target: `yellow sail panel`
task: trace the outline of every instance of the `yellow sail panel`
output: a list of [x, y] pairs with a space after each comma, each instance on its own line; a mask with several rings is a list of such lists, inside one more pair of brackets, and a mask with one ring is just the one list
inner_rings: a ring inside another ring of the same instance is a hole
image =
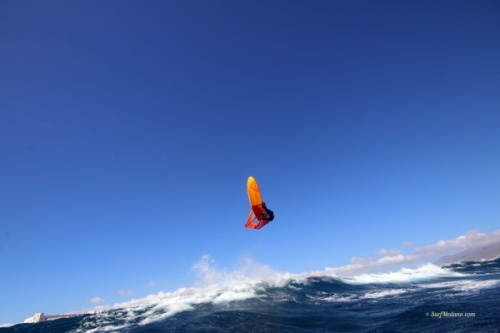
[[249, 199], [251, 206], [261, 205], [262, 204], [262, 200], [259, 187], [255, 179], [251, 176], [248, 178], [247, 185], [247, 190]]

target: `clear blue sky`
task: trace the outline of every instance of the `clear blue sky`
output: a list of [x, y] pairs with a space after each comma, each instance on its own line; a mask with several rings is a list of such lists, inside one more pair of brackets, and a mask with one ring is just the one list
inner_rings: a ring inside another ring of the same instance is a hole
[[[404, 240], [420, 247], [472, 231], [495, 232], [500, 220], [500, 2], [496, 1], [46, 1], [0, 1], [0, 323], [21, 321], [35, 312], [58, 313], [94, 307], [88, 300], [99, 296], [107, 305], [192, 284], [190, 267], [206, 253], [223, 269], [234, 269], [246, 255], [279, 271], [298, 273], [348, 264], [352, 257], [371, 257], [381, 248], [399, 248]], [[250, 174], [257, 178], [267, 205], [275, 211], [275, 221], [258, 231], [243, 228], [249, 208], [245, 182]]]

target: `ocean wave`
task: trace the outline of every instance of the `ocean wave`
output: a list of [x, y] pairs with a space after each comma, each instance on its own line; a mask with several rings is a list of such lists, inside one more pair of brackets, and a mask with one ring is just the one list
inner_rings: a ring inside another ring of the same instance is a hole
[[[122, 309], [129, 309], [129, 311], [121, 311], [120, 318], [125, 322], [132, 322], [144, 325], [170, 317], [180, 312], [192, 310], [199, 304], [222, 304], [266, 296], [269, 288], [293, 288], [300, 289], [300, 286], [318, 282], [335, 283], [342, 283], [354, 285], [363, 285], [377, 283], [382, 284], [420, 281], [432, 279], [439, 277], [459, 277], [465, 275], [431, 264], [427, 264], [415, 269], [403, 268], [396, 272], [362, 274], [345, 277], [323, 275], [319, 272], [298, 274], [284, 273], [277, 272], [266, 266], [247, 260], [243, 268], [232, 272], [217, 269], [214, 260], [208, 256], [203, 256], [199, 261], [193, 265], [193, 270], [198, 279], [195, 283], [195, 287], [181, 288], [173, 292], [163, 292], [143, 298], [117, 304], [106, 310], [116, 312]], [[365, 293], [363, 296], [357, 295], [356, 299], [374, 299], [400, 295], [408, 291], [403, 289], [388, 289]], [[352, 301], [355, 297], [340, 294], [317, 297], [318, 300], [342, 302]], [[106, 316], [101, 316], [101, 320], [106, 320]], [[427, 285], [428, 289], [433, 285]]]
[[415, 303], [425, 304], [445, 301], [453, 298], [453, 302], [465, 295], [476, 295], [490, 288], [499, 288], [500, 282], [493, 275], [461, 273], [431, 264], [427, 264], [417, 268], [403, 268], [397, 271], [382, 273], [368, 273], [340, 277], [323, 272], [296, 274], [278, 272], [265, 265], [258, 264], [248, 259], [240, 269], [232, 271], [218, 269], [213, 259], [205, 255], [193, 267], [193, 273], [197, 279], [193, 286], [188, 288], [180, 288], [172, 292], [162, 292], [142, 298], [116, 304], [90, 315], [84, 317], [72, 333], [125, 332], [138, 332], [151, 326], [175, 332], [175, 327], [184, 327], [192, 322], [205, 322], [210, 318], [227, 317], [233, 320], [237, 318], [246, 318], [251, 321], [252, 316], [258, 315], [261, 320], [299, 315], [303, 316], [311, 311], [327, 311], [322, 313], [342, 313], [346, 317], [357, 314], [359, 306], [372, 315], [389, 316], [381, 309], [388, 304], [400, 311], [410, 312]]
[[379, 273], [361, 274], [342, 278], [342, 280], [348, 283], [362, 284], [377, 283], [391, 283], [414, 282], [437, 278], [438, 277], [456, 277], [463, 276], [463, 274], [444, 268], [429, 263], [418, 268], [413, 269], [407, 268], [403, 268], [398, 271], [385, 273]]

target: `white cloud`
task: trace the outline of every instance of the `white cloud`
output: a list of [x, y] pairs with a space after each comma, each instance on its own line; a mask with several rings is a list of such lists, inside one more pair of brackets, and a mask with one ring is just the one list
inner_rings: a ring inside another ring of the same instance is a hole
[[149, 281], [147, 285], [149, 287], [153, 287], [157, 285], [157, 282], [155, 281]]
[[414, 245], [414, 243], [410, 241], [403, 241], [402, 243], [401, 241], [401, 246], [405, 247], [409, 247]]
[[382, 256], [388, 254], [388, 250], [384, 249], [386, 248], [382, 248], [378, 250], [377, 253], [378, 255]]
[[377, 251], [377, 255], [384, 256], [390, 253], [391, 254], [396, 256], [402, 254], [402, 252], [400, 250], [396, 249], [390, 250], [390, 251], [384, 248], [382, 248]]
[[500, 229], [490, 234], [486, 234], [476, 231], [470, 231], [465, 234], [460, 236], [453, 240], [440, 240], [435, 244], [417, 248], [414, 251], [415, 254], [421, 257], [429, 256], [437, 254], [441, 254], [452, 250], [472, 248], [488, 245], [488, 244], [500, 241]]
[[[362, 258], [356, 257], [352, 258], [351, 263], [341, 267], [331, 268], [327, 268], [325, 272], [341, 276], [355, 274], [367, 269], [392, 265], [397, 264], [402, 264], [411, 263], [437, 255], [443, 254], [450, 251], [478, 247], [483, 246], [500, 241], [500, 229], [490, 234], [486, 234], [476, 231], [470, 231], [465, 234], [460, 236], [453, 240], [440, 240], [434, 244], [416, 248], [409, 255], [403, 255], [400, 250], [393, 250], [389, 251], [385, 249], [379, 249], [378, 254], [384, 256], [375, 260], [368, 258]], [[402, 245], [408, 244], [411, 242], [403, 242]]]
[[[376, 267], [377, 266], [390, 264], [394, 264], [401, 263], [405, 261], [405, 256], [401, 255], [403, 254], [397, 254], [399, 255], [386, 256], [377, 260], [375, 263]], [[370, 262], [371, 265], [375, 264], [372, 262]]]
[[353, 264], [360, 265], [364, 265], [370, 262], [370, 259], [368, 258], [353, 257], [351, 260], [352, 265]]
[[105, 300], [99, 297], [94, 297], [90, 299], [89, 298], [89, 303], [95, 304], [99, 303], [103, 303], [104, 301]]
[[118, 295], [125, 296], [131, 296], [135, 295], [135, 292], [131, 291], [132, 290], [121, 289], [119, 290], [118, 291]]

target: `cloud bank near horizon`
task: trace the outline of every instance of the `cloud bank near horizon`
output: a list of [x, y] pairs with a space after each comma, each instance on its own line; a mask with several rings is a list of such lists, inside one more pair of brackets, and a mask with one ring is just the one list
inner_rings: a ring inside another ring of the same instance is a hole
[[125, 289], [119, 289], [117, 293], [118, 295], [123, 296], [134, 296], [136, 293], [133, 291]]
[[[478, 231], [470, 231], [452, 240], [440, 240], [434, 244], [416, 248], [409, 254], [405, 255], [399, 250], [388, 250], [383, 248], [377, 251], [381, 257], [377, 259], [353, 257], [350, 264], [339, 267], [327, 267], [323, 273], [341, 276], [350, 275], [360, 273], [366, 270], [379, 267], [385, 267], [393, 265], [409, 264], [435, 256], [444, 254], [451, 251], [476, 248], [499, 242], [500, 242], [500, 229], [488, 234], [482, 233]], [[405, 241], [400, 244], [403, 246], [409, 246], [414, 243]]]
[[89, 303], [94, 304], [103, 303], [104, 301], [105, 300], [100, 297], [96, 296], [97, 297], [94, 297], [88, 300]]

